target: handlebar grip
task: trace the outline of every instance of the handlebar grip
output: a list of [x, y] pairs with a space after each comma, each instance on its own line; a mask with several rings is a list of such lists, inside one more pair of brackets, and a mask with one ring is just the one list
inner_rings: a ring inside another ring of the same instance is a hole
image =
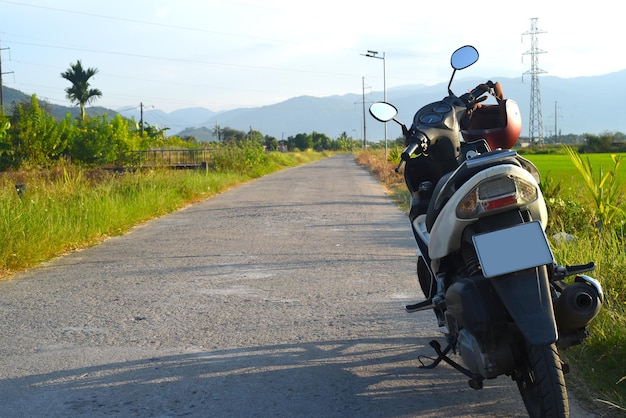
[[410, 160], [412, 154], [420, 147], [420, 143], [410, 143], [404, 150], [401, 155], [401, 159], [402, 161], [406, 161]]
[[400, 161], [395, 170], [396, 173], [399, 173], [402, 165], [407, 162], [411, 159], [411, 155], [420, 147], [419, 143], [412, 142], [403, 150]]
[[468, 109], [472, 109], [476, 104], [481, 102], [487, 99], [487, 97], [482, 95], [488, 92], [495, 87], [497, 83], [494, 83], [490, 80], [485, 83], [480, 84], [470, 91], [471, 92], [466, 93], [460, 97], [467, 105]]

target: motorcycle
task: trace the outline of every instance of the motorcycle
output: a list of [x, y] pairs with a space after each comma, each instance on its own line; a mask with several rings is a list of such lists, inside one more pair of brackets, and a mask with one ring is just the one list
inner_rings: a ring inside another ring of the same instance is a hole
[[[564, 377], [570, 367], [560, 359], [559, 351], [582, 342], [588, 335], [587, 326], [602, 308], [603, 292], [600, 283], [585, 273], [596, 269], [593, 262], [583, 265], [561, 266], [556, 263], [545, 231], [549, 214], [540, 187], [540, 176], [536, 167], [512, 149], [521, 134], [521, 117], [516, 101], [505, 99], [501, 84], [488, 81], [459, 96], [453, 93], [451, 88], [455, 73], [478, 62], [479, 52], [469, 44], [456, 50], [451, 57], [452, 74], [448, 84], [448, 96], [418, 109], [409, 128], [397, 119], [398, 109], [385, 101], [371, 104], [370, 113], [377, 121], [399, 123], [406, 145], [396, 172], [405, 164], [404, 179], [411, 196], [409, 219], [417, 246], [417, 276], [426, 300], [405, 307], [408, 313], [432, 309], [447, 341], [445, 349], [436, 339], [429, 343], [438, 356], [429, 364], [422, 364], [422, 368], [433, 368], [444, 361], [468, 377], [471, 389], [482, 389], [484, 380], [506, 375], [515, 381], [530, 417], [569, 417], [569, 406]], [[460, 355], [463, 365], [450, 358], [450, 352]], [[482, 103], [491, 96], [495, 99], [495, 104]]]

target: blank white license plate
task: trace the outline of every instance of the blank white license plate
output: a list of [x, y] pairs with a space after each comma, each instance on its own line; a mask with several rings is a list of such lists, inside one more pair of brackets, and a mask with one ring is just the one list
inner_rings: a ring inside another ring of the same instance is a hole
[[535, 221], [487, 233], [480, 234], [473, 236], [474, 245], [485, 277], [492, 277], [553, 263], [554, 258], [540, 223]]

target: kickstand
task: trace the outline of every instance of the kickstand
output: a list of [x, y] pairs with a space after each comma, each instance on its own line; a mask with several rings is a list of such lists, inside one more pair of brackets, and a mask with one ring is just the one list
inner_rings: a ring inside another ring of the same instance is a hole
[[442, 352], [440, 343], [433, 339], [429, 344], [435, 351], [438, 356], [431, 364], [418, 366], [419, 368], [428, 369], [433, 369], [442, 361], [444, 361], [458, 371], [470, 378], [469, 382], [469, 386], [474, 389], [483, 389], [483, 382], [484, 378], [481, 376], [473, 373], [448, 357], [448, 354], [452, 348], [450, 343]]

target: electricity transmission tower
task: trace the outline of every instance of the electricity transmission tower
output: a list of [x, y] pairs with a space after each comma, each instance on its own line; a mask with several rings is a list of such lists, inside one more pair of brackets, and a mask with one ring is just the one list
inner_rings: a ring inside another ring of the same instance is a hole
[[537, 143], [542, 144], [544, 139], [543, 132], [543, 128], [540, 91], [539, 74], [546, 73], [538, 67], [538, 55], [546, 52], [538, 48], [537, 35], [546, 32], [537, 29], [537, 18], [531, 18], [531, 29], [521, 35], [530, 35], [531, 41], [531, 49], [523, 54], [531, 56], [531, 69], [522, 74], [531, 74], [531, 80], [530, 116], [529, 121], [529, 134], [532, 146]]

